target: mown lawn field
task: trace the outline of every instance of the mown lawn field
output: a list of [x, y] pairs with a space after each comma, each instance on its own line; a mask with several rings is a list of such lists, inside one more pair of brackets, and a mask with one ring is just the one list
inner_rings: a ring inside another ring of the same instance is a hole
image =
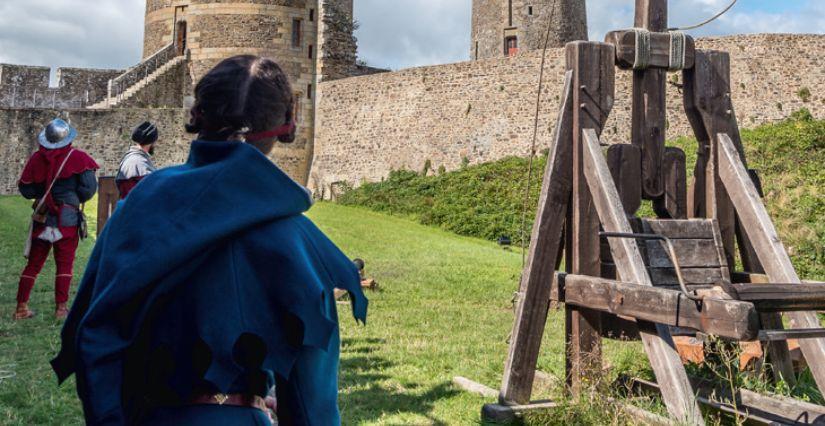
[[[371, 304], [367, 326], [355, 325], [347, 304], [340, 304], [343, 343], [340, 378], [340, 404], [345, 425], [453, 424], [477, 424], [484, 399], [460, 391], [450, 383], [458, 374], [497, 388], [501, 376], [513, 314], [511, 303], [521, 267], [521, 253], [503, 250], [491, 242], [454, 235], [441, 230], [357, 208], [320, 203], [308, 213], [350, 256], [366, 259], [368, 274], [379, 282], [381, 291], [370, 293]], [[31, 303], [39, 315], [33, 321], [11, 322], [18, 275], [24, 264], [21, 251], [30, 205], [20, 197], [0, 197], [0, 424], [18, 425], [45, 424], [82, 424], [80, 408], [75, 395], [73, 379], [59, 388], [47, 362], [57, 351], [60, 325], [53, 320], [53, 266], [50, 262], [37, 283]], [[539, 368], [556, 377], [563, 377], [563, 312], [552, 311]], [[638, 345], [610, 342], [607, 346], [606, 364], [614, 371], [646, 368]], [[81, 245], [75, 274], [78, 282], [93, 242], [89, 239]], [[538, 397], [558, 395], [558, 383], [538, 391]]]

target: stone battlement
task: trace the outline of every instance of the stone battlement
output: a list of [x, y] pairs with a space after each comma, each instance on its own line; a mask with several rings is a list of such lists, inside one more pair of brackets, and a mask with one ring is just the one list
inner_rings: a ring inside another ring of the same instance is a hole
[[66, 67], [56, 68], [57, 83], [55, 87], [50, 86], [51, 68], [47, 67], [6, 64], [0, 64], [0, 107], [33, 108], [56, 108], [65, 109], [82, 108], [105, 98], [107, 93], [108, 81], [123, 72], [122, 70], [71, 68]]

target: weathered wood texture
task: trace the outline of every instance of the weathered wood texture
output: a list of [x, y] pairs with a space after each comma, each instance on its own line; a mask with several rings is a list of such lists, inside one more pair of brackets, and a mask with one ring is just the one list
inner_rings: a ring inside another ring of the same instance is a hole
[[114, 212], [118, 201], [119, 201], [119, 192], [114, 177], [100, 177], [98, 187], [97, 227], [97, 235], [99, 236], [108, 220]]
[[717, 219], [728, 265], [735, 265], [735, 233], [736, 215], [725, 188], [719, 180], [716, 135], [727, 132], [736, 142], [740, 156], [744, 157], [739, 131], [731, 99], [730, 80], [730, 58], [728, 52], [697, 50], [694, 70], [684, 72], [684, 85], [685, 107], [697, 137], [700, 142], [699, 159], [696, 166], [693, 198], [694, 216]]
[[[636, 40], [634, 32], [629, 30], [610, 31], [605, 38], [605, 42], [612, 44], [616, 47], [616, 64], [619, 68], [626, 69], [632, 69], [635, 63], [636, 51]], [[655, 68], [668, 69], [670, 65], [670, 34], [663, 32], [655, 32], [651, 34], [650, 40], [651, 46], [649, 68]], [[695, 42], [692, 37], [687, 35], [685, 45], [685, 69], [693, 67], [695, 58]]]
[[736, 299], [753, 303], [760, 312], [816, 311], [825, 309], [825, 284], [784, 284], [766, 283], [764, 284], [735, 284], [731, 287], [736, 291]]
[[646, 286], [637, 284], [577, 275], [567, 275], [562, 278], [566, 303], [675, 327], [689, 328], [724, 337], [739, 340], [753, 340], [758, 336], [759, 324], [757, 313], [752, 304], [740, 301], [707, 298], [701, 303], [691, 301], [679, 291]]
[[[719, 134], [718, 139], [720, 162], [719, 175], [730, 196], [745, 230], [752, 243], [756, 253], [771, 281], [785, 283], [802, 283], [797, 274], [762, 201], [741, 159], [740, 154], [731, 138], [725, 134]], [[800, 346], [820, 390], [825, 390], [825, 339], [804, 339], [800, 341]], [[792, 328], [821, 328], [821, 324], [815, 312], [794, 312], [787, 314]]]
[[665, 149], [663, 168], [663, 177], [664, 193], [662, 197], [653, 200], [653, 206], [655, 211], [659, 217], [674, 219], [687, 219], [688, 213], [687, 190], [686, 163], [686, 157], [684, 151], [679, 148], [671, 147]]
[[556, 262], [562, 251], [562, 234], [572, 189], [573, 113], [573, 73], [568, 71], [565, 78], [564, 94], [548, 159], [532, 236], [529, 254], [521, 282], [512, 335], [501, 388], [501, 402], [511, 404], [523, 404], [529, 402], [536, 365], [546, 322]]
[[529, 412], [544, 411], [558, 408], [559, 404], [551, 401], [543, 401], [528, 404], [520, 405], [487, 404], [483, 406], [481, 414], [483, 422], [503, 423], [508, 424], [513, 422], [522, 416]]
[[[640, 330], [644, 346], [657, 379], [663, 388], [663, 399], [671, 416], [680, 421], [690, 424], [705, 424], [703, 419], [681, 360], [673, 344], [668, 326], [656, 325], [656, 332], [640, 324]], [[611, 232], [632, 233], [632, 228], [621, 206], [619, 196], [601, 152], [598, 136], [594, 130], [587, 128], [584, 132], [584, 172], [593, 197], [593, 201], [605, 231]], [[610, 240], [611, 249], [619, 275], [625, 281], [647, 286], [652, 284], [636, 241], [632, 239], [614, 239]]]
[[485, 385], [460, 376], [455, 376], [452, 381], [453, 385], [465, 391], [487, 398], [495, 398], [499, 395], [498, 391]]
[[[599, 135], [613, 106], [615, 75], [615, 54], [613, 46], [605, 43], [573, 42], [566, 46], [566, 59], [568, 68], [574, 71], [573, 156], [573, 189], [572, 202], [567, 221], [567, 258], [566, 265], [569, 271], [578, 274], [596, 276], [600, 275], [599, 240], [599, 222], [584, 175], [583, 144], [582, 129], [593, 129]], [[565, 305], [566, 315], [566, 376], [572, 392], [576, 395], [581, 390], [582, 378], [601, 373], [601, 312]]]
[[633, 216], [641, 206], [642, 196], [641, 179], [641, 167], [642, 155], [641, 150], [638, 146], [627, 144], [616, 144], [609, 147], [607, 151], [607, 160], [610, 171], [616, 185], [626, 213], [630, 216]]
[[[665, 146], [666, 100], [666, 70], [653, 68], [645, 70], [634, 71], [633, 83], [631, 136], [633, 144], [639, 146], [642, 150], [643, 158], [642, 162], [643, 194], [646, 199], [656, 199], [663, 195], [664, 189], [662, 174]], [[636, 0], [635, 27], [648, 29], [653, 32], [664, 32], [667, 28], [667, 0]]]

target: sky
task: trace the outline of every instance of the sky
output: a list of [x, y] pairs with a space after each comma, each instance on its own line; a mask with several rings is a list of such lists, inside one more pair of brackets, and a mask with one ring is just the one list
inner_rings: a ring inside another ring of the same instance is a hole
[[[125, 68], [138, 62], [142, 52], [143, 22], [145, 0], [0, 0], [0, 63], [35, 65], [110, 68]], [[356, 34], [359, 41], [359, 57], [372, 66], [394, 69], [457, 62], [469, 59], [471, 0], [355, 0], [355, 18], [361, 25]], [[697, 36], [768, 32], [825, 33], [825, 0], [739, 0], [737, 6], [717, 21], [690, 34]], [[602, 40], [607, 31], [632, 26], [634, 0], [587, 0], [589, 32], [591, 40]], [[682, 26], [699, 22], [723, 9], [731, 0], [670, 0], [670, 25]]]

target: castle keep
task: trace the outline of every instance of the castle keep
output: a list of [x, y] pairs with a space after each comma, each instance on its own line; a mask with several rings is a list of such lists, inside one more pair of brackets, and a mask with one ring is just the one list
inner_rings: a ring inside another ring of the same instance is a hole
[[[332, 189], [382, 179], [393, 169], [421, 170], [427, 162], [433, 170], [495, 160], [509, 155], [528, 156], [542, 49], [546, 32], [550, 28], [538, 145], [546, 145], [557, 111], [564, 70], [563, 45], [568, 41], [588, 38], [584, 0], [473, 0], [470, 61], [387, 72], [357, 64], [352, 0], [147, 0], [143, 59], [129, 70], [58, 69], [58, 86], [49, 87], [49, 68], [0, 64], [0, 193], [16, 193], [16, 182], [27, 157], [37, 149], [36, 134], [56, 115], [68, 120], [81, 131], [75, 145], [89, 152], [102, 165], [101, 176], [113, 175], [124, 151], [129, 148], [131, 127], [147, 119], [159, 124], [162, 138], [156, 161], [161, 167], [185, 161], [191, 135], [184, 134], [193, 83], [222, 58], [245, 53], [270, 56], [280, 63], [289, 76], [296, 96], [299, 136], [294, 144], [279, 146], [272, 159], [298, 182], [306, 183], [319, 198], [334, 195]], [[743, 127], [781, 120], [803, 106], [819, 118], [825, 117], [825, 35], [743, 35], [696, 40], [699, 47], [730, 51], [734, 98]], [[630, 100], [618, 97], [603, 138], [613, 142], [629, 139]], [[670, 85], [668, 138], [691, 134], [675, 86]], [[630, 73], [617, 74], [617, 94], [631, 81]]]
[[550, 28], [548, 47], [562, 47], [570, 41], [587, 39], [586, 9], [584, 0], [474, 0], [472, 8], [471, 43], [470, 57], [475, 60], [495, 58], [515, 55], [520, 51], [538, 50], [543, 48], [548, 29]]

